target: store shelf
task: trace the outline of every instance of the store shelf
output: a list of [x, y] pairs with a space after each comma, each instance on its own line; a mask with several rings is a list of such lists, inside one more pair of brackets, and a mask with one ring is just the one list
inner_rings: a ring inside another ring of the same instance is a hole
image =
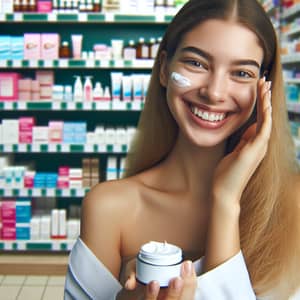
[[292, 78], [290, 79], [288, 78], [283, 81], [287, 84], [300, 84], [300, 78]]
[[137, 100], [129, 102], [117, 101], [103, 101], [81, 102], [75, 102], [53, 101], [51, 102], [42, 100], [40, 101], [4, 101], [0, 102], [0, 110], [11, 111], [31, 111], [35, 110], [42, 111], [80, 111], [84, 110], [89, 111], [141, 111], [144, 106], [144, 102]]
[[110, 69], [151, 69], [154, 63], [153, 59], [147, 59], [125, 60], [115, 60], [81, 59], [66, 59], [44, 60], [40, 59], [34, 60], [29, 60], [25, 59], [21, 60], [1, 59], [0, 62], [0, 68], [7, 68], [12, 69], [16, 68], [20, 69], [24, 68], [28, 69], [33, 68], [45, 69], [52, 68], [64, 69], [81, 68], [91, 69], [96, 68], [105, 69], [109, 68]]
[[288, 64], [299, 63], [300, 61], [300, 53], [297, 53], [295, 54], [282, 55], [281, 58], [281, 62], [284, 64]]
[[66, 197], [64, 198], [71, 197], [76, 197], [80, 198], [84, 196], [91, 189], [87, 187], [85, 188], [58, 189], [56, 188], [1, 188], [0, 191], [0, 197]]
[[92, 23], [146, 23], [168, 23], [173, 19], [173, 15], [162, 13], [140, 14], [127, 14], [106, 12], [106, 13], [75, 13], [48, 13], [50, 14], [42, 13], [24, 13], [4, 14], [0, 14], [0, 22], [62, 22], [68, 22], [75, 23], [73, 22]]
[[296, 113], [299, 114], [300, 112], [300, 104], [299, 102], [295, 102], [289, 101], [287, 103], [287, 107], [288, 111], [292, 113]]
[[75, 242], [75, 240], [68, 240], [64, 239], [60, 240], [56, 240], [52, 239], [54, 240], [0, 240], [0, 250], [21, 250], [25, 251], [28, 250], [33, 251], [31, 250], [56, 251], [67, 251], [71, 250]]
[[293, 17], [298, 14], [300, 13], [300, 4], [296, 4], [290, 7], [291, 8], [286, 9], [282, 12], [281, 17], [283, 19], [287, 19]]
[[288, 31], [280, 34], [282, 34], [282, 37], [293, 37], [291, 36], [300, 34], [300, 26], [296, 26], [298, 27], [295, 27]]
[[88, 144], [0, 144], [0, 152], [5, 153], [105, 153], [109, 154], [118, 153], [127, 153], [128, 149], [128, 145], [118, 145], [94, 144], [96, 145]]

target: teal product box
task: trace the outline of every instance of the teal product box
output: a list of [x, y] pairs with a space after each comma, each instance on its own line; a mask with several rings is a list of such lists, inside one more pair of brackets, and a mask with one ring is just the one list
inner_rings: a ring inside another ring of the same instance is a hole
[[28, 224], [24, 223], [26, 224], [16, 224], [16, 239], [19, 240], [29, 240], [30, 238], [30, 226], [29, 222]]
[[24, 37], [22, 36], [18, 37], [11, 37], [10, 43], [11, 47], [11, 59], [16, 60], [20, 60], [24, 59]]
[[31, 216], [31, 203], [30, 199], [29, 201], [22, 200], [22, 201], [17, 200], [19, 201], [16, 201], [16, 222], [19, 223], [26, 223], [30, 222]]
[[293, 84], [289, 84], [285, 86], [285, 90], [286, 96], [288, 101], [294, 102], [298, 102], [299, 93], [299, 89], [297, 85]]
[[4, 59], [5, 60], [11, 59], [11, 37], [9, 36], [0, 36], [0, 59]]

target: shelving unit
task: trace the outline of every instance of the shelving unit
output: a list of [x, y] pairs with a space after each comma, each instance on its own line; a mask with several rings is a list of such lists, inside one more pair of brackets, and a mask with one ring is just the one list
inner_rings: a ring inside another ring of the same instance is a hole
[[[90, 49], [92, 45], [99, 41], [109, 44], [111, 38], [121, 38], [125, 41], [143, 36], [147, 39], [153, 36], [158, 37], [162, 35], [173, 16], [161, 13], [133, 15], [107, 12], [109, 13], [52, 13], [48, 14], [28, 13], [0, 14], [0, 35], [12, 35], [19, 36], [27, 32], [55, 32], [61, 34], [61, 40], [70, 40], [70, 35], [74, 33], [83, 34], [83, 50]], [[0, 119], [18, 118], [20, 116], [35, 116], [38, 120], [38, 124], [44, 124], [50, 120], [86, 120], [88, 128], [93, 128], [99, 123], [105, 126], [135, 126], [144, 105], [142, 101], [92, 101], [88, 102], [60, 101], [28, 101], [0, 101]], [[0, 60], [0, 72], [16, 71], [29, 77], [37, 70], [54, 70], [56, 79], [59, 83], [74, 85], [73, 75], [91, 75], [96, 79], [100, 77], [106, 85], [110, 84], [110, 71], [124, 72], [124, 74], [150, 72], [153, 65], [153, 59], [119, 60], [80, 59], [30, 60], [25, 59], [17, 60]], [[0, 144], [0, 153], [13, 155], [15, 163], [35, 160], [37, 170], [48, 171], [57, 170], [57, 166], [62, 164], [70, 164], [74, 167], [78, 167], [80, 158], [95, 156], [100, 158], [100, 169], [105, 170], [108, 156], [124, 157], [128, 150], [128, 144], [110, 144], [100, 141], [96, 144], [44, 144]], [[25, 197], [37, 200], [41, 198], [56, 198], [57, 207], [69, 208], [65, 205], [72, 203], [80, 206], [81, 200], [90, 188], [14, 188], [0, 187], [0, 199]], [[74, 240], [60, 239], [52, 239], [48, 240], [0, 240], [0, 252], [5, 253], [31, 253], [44, 252], [54, 256], [58, 253], [67, 253], [72, 247]], [[0, 268], [4, 266], [4, 262], [0, 261]], [[63, 270], [67, 261], [63, 261]]]

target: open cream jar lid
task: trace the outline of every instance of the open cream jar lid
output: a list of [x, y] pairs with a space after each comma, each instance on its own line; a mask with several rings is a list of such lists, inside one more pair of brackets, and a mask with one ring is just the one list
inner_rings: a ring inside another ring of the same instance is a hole
[[159, 282], [161, 287], [167, 287], [170, 279], [175, 277], [180, 276], [180, 272], [182, 260], [182, 251], [179, 247], [165, 242], [163, 243], [151, 241], [141, 247], [140, 251], [137, 257], [136, 274], [138, 280], [142, 283], [147, 284], [152, 281], [155, 280]]

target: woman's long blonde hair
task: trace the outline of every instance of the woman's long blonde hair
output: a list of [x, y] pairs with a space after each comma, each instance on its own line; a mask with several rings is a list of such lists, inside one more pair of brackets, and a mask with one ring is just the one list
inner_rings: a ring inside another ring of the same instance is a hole
[[[255, 0], [191, 0], [183, 7], [170, 24], [161, 43], [158, 55], [155, 61], [145, 106], [140, 118], [137, 132], [126, 161], [126, 177], [133, 175], [152, 167], [164, 159], [170, 152], [176, 140], [178, 129], [177, 125], [171, 114], [167, 105], [165, 88], [161, 86], [159, 80], [160, 64], [159, 57], [162, 50], [166, 51], [168, 58], [172, 58], [183, 36], [195, 26], [208, 19], [234, 20], [252, 30], [257, 36], [264, 51], [264, 58], [261, 72], [267, 75], [267, 80], [272, 81], [272, 106], [273, 126], [267, 154], [260, 166], [252, 177], [242, 196], [241, 203], [240, 229], [241, 245], [254, 288], [257, 294], [261, 295], [271, 290], [275, 292], [272, 299], [286, 300], [300, 284], [300, 223], [299, 204], [295, 194], [294, 184], [298, 178], [298, 170], [294, 148], [289, 128], [284, 94], [279, 44], [272, 24], [260, 4]], [[230, 137], [227, 144], [227, 154], [235, 147], [245, 127], [255, 121], [255, 111], [247, 124]], [[238, 47], [238, 42], [231, 47]]]

